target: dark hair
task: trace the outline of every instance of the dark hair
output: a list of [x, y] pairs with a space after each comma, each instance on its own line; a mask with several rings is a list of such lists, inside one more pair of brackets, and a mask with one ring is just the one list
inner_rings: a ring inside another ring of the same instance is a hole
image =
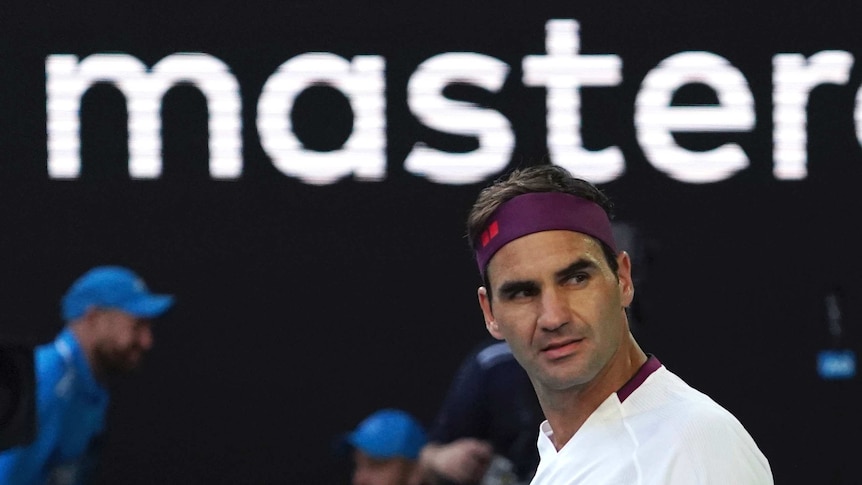
[[[502, 176], [481, 191], [471, 209], [467, 219], [467, 237], [471, 250], [475, 250], [475, 244], [488, 223], [490, 217], [500, 205], [520, 195], [537, 192], [559, 192], [568, 193], [596, 203], [612, 218], [613, 205], [610, 199], [592, 183], [573, 176], [567, 169], [551, 164], [542, 164], [514, 170], [507, 175]], [[596, 239], [601, 245], [606, 260], [613, 273], [617, 275], [618, 267], [615, 252], [606, 244]], [[484, 277], [484, 285], [488, 287], [487, 271]]]

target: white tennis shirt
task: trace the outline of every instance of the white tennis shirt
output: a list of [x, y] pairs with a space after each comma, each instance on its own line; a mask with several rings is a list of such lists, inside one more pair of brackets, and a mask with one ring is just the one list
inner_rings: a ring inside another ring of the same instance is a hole
[[628, 384], [605, 400], [558, 453], [551, 440], [553, 431], [547, 421], [541, 423], [538, 444], [540, 463], [531, 485], [755, 485], [773, 485], [773, 477], [768, 461], [744, 427], [730, 412], [668, 370], [653, 356]]

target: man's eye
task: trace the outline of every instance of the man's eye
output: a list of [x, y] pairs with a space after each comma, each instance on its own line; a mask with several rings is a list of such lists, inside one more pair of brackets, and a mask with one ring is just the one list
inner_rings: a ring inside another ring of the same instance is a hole
[[585, 272], [580, 272], [569, 276], [565, 281], [575, 284], [581, 284], [589, 279], [589, 274]]
[[538, 289], [534, 287], [520, 287], [516, 288], [512, 288], [507, 291], [502, 292], [506, 300], [514, 300], [524, 298], [529, 298], [534, 296], [538, 294]]

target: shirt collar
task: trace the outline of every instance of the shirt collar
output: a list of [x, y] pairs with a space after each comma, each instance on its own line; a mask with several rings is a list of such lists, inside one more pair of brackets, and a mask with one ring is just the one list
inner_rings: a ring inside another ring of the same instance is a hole
[[104, 386], [96, 380], [88, 360], [75, 335], [69, 327], [65, 327], [60, 333], [55, 341], [55, 345], [63, 358], [74, 370], [84, 390], [91, 393], [102, 394], [107, 392]]
[[640, 368], [632, 378], [617, 391], [618, 398], [621, 403], [628, 397], [654, 372], [659, 369], [662, 365], [661, 363], [654, 355], [648, 354], [648, 359]]

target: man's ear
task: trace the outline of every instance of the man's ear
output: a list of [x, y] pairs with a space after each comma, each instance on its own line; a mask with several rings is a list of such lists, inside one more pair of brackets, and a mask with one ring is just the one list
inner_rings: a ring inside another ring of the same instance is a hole
[[479, 302], [485, 322], [486, 328], [491, 335], [496, 339], [503, 340], [504, 338], [500, 332], [499, 327], [494, 317], [492, 312], [490, 300], [487, 293], [487, 289], [483, 286], [479, 286], [477, 293]]
[[101, 317], [102, 313], [98, 307], [94, 305], [89, 305], [86, 309], [81, 319], [87, 321], [94, 321]]
[[617, 257], [618, 265], [618, 276], [621, 293], [621, 298], [624, 308], [630, 306], [634, 297], [634, 287], [632, 273], [632, 263], [629, 254], [621, 250]]
[[81, 326], [93, 329], [97, 329], [102, 327], [106, 324], [111, 324], [107, 312], [102, 308], [92, 305], [87, 307], [84, 314], [80, 318], [75, 321], [81, 325]]

